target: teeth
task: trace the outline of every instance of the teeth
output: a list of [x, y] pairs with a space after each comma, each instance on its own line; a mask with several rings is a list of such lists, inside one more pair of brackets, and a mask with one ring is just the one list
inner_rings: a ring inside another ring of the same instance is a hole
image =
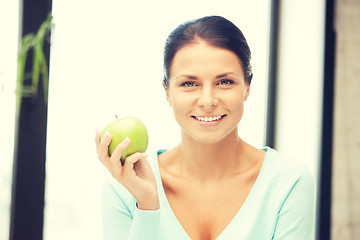
[[196, 117], [197, 120], [207, 122], [216, 121], [220, 119], [222, 117], [220, 116], [214, 116], [210, 117]]

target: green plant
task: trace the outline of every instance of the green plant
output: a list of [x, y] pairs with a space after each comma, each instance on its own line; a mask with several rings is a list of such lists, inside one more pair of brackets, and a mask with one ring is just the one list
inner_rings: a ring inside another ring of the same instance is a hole
[[[53, 26], [53, 18], [50, 12], [46, 20], [41, 24], [37, 33], [29, 33], [23, 37], [19, 48], [19, 52], [17, 60], [17, 80], [16, 91], [18, 98], [18, 107], [20, 107], [22, 97], [31, 97], [37, 95], [39, 80], [42, 79], [44, 95], [44, 101], [46, 105], [48, 98], [48, 83], [49, 79], [48, 68], [46, 60], [43, 49], [44, 42], [48, 36]], [[30, 73], [25, 73], [26, 61], [28, 53], [32, 48], [33, 54], [32, 69]], [[31, 79], [31, 84], [27, 85], [23, 85], [26, 79]]]

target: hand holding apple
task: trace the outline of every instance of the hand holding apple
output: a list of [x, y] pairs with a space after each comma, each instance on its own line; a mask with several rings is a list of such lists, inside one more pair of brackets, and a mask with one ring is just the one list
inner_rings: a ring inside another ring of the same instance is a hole
[[[149, 163], [146, 158], [147, 158], [146, 150], [148, 142], [148, 135], [145, 127], [140, 120], [133, 118], [124, 118], [115, 121], [104, 128], [104, 131], [98, 130], [96, 132], [95, 141], [98, 157], [101, 162], [109, 171], [114, 178], [127, 189], [133, 195], [137, 202], [139, 209], [148, 210], [155, 210], [159, 208], [159, 202], [155, 177]], [[113, 143], [114, 147], [110, 147], [111, 143]], [[119, 161], [126, 158], [126, 160]]]

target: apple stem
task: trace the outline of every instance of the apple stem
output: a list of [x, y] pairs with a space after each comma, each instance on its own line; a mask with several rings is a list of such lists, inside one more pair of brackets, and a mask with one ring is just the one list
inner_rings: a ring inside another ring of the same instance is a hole
[[115, 116], [117, 120], [118, 118], [117, 114], [116, 113]]

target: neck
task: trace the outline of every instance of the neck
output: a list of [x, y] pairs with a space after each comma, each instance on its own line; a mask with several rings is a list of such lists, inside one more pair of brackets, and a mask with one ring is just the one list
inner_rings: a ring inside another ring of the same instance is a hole
[[243, 151], [245, 143], [241, 140], [237, 133], [237, 128], [234, 131], [219, 142], [211, 144], [205, 144], [196, 142], [183, 134], [182, 142], [179, 147], [180, 152], [179, 155], [181, 159], [181, 169], [183, 173], [204, 182], [209, 181], [217, 181], [234, 173], [241, 165], [241, 161], [239, 161], [243, 155]]

